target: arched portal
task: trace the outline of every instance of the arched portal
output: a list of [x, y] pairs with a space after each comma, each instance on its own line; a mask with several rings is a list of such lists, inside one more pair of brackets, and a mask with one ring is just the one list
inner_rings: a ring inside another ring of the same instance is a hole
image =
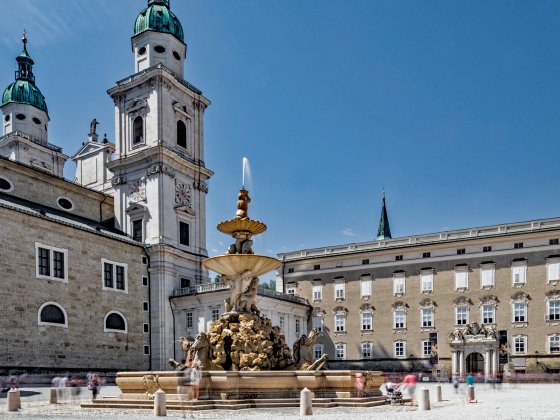
[[477, 352], [473, 352], [467, 356], [466, 361], [466, 373], [485, 373], [484, 366], [484, 358], [482, 354]]

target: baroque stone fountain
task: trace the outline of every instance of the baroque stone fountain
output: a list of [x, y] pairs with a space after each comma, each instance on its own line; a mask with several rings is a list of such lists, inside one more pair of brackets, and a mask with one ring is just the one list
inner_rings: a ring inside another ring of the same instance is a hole
[[[227, 250], [226, 254], [205, 259], [202, 264], [208, 269], [221, 274], [223, 283], [229, 286], [230, 293], [225, 302], [225, 311], [218, 320], [212, 322], [207, 332], [199, 332], [193, 341], [182, 337], [180, 341], [185, 354], [181, 363], [171, 359], [170, 363], [176, 370], [160, 372], [118, 372], [116, 381], [122, 392], [120, 399], [136, 400], [150, 400], [157, 389], [165, 391], [171, 401], [178, 399], [177, 386], [181, 384], [184, 370], [196, 364], [201, 367], [203, 373], [200, 388], [201, 399], [207, 401], [205, 408], [244, 408], [243, 404], [236, 406], [230, 405], [235, 401], [245, 401], [265, 398], [269, 401], [297, 397], [304, 387], [314, 392], [315, 397], [330, 398], [350, 398], [353, 394], [356, 370], [321, 370], [327, 359], [326, 355], [317, 360], [313, 360], [312, 349], [320, 333], [313, 329], [307, 338], [305, 334], [293, 344], [293, 353], [287, 344], [280, 328], [273, 325], [268, 318], [262, 317], [255, 301], [260, 276], [279, 267], [282, 263], [275, 258], [254, 254], [252, 237], [266, 231], [266, 225], [260, 221], [252, 220], [248, 217], [249, 192], [243, 188], [239, 192], [235, 218], [218, 223], [217, 230], [233, 237], [235, 241]], [[365, 384], [372, 397], [379, 395], [378, 389], [382, 382], [381, 372], [360, 372], [365, 378]], [[379, 401], [369, 399], [363, 404], [376, 405]]]

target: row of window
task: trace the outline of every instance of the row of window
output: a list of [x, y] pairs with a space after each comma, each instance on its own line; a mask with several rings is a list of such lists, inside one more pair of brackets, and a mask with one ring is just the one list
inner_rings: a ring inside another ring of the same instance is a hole
[[[139, 242], [144, 242], [144, 221], [141, 217], [141, 219], [136, 219], [131, 222], [132, 232], [132, 239]], [[190, 225], [185, 222], [179, 221], [179, 245], [190, 246]]]
[[[511, 306], [512, 316], [511, 323], [524, 323], [528, 322], [526, 302], [514, 302]], [[496, 323], [496, 304], [485, 304], [480, 306], [480, 322], [486, 325]], [[393, 310], [393, 329], [407, 329], [407, 308], [400, 306]], [[433, 307], [429, 308], [422, 308], [420, 311], [420, 327], [425, 328], [435, 328], [435, 311]], [[560, 321], [560, 300], [548, 300], [546, 309], [545, 320], [550, 321]], [[469, 324], [469, 305], [459, 305], [455, 307], [455, 326], [461, 326]], [[373, 329], [373, 312], [369, 310], [360, 312], [360, 329], [363, 331], [368, 331]], [[346, 327], [347, 313], [344, 311], [340, 311], [334, 315], [334, 320], [335, 332], [346, 332]], [[312, 321], [313, 328], [323, 331], [323, 316], [313, 316]]]
[[[560, 241], [558, 238], [548, 239], [548, 245], [559, 245]], [[524, 247], [524, 242], [518, 242], [513, 244], [513, 249], [520, 249]], [[461, 248], [456, 250], [456, 255], [466, 255], [466, 248]], [[490, 252], [493, 250], [492, 246], [483, 246], [482, 251], [483, 253]], [[432, 258], [431, 252], [427, 251], [422, 253], [422, 258]], [[395, 255], [394, 258], [395, 261], [403, 261], [403, 255]], [[370, 259], [362, 259], [361, 262], [362, 265], [366, 265], [370, 264]], [[321, 270], [321, 264], [314, 264], [313, 270]], [[295, 269], [292, 267], [288, 267], [288, 273], [294, 273]], [[342, 267], [342, 263], [340, 262], [335, 264], [335, 267]], [[478, 250], [473, 251], [476, 253], [481, 252]], [[413, 259], [418, 258], [414, 254]]]
[[[142, 116], [136, 116], [133, 121], [132, 128], [132, 145], [134, 146], [145, 143], [145, 127], [144, 120]], [[176, 124], [176, 145], [184, 149], [187, 149], [187, 131], [188, 133], [187, 125], [182, 120], [178, 120]]]
[[[527, 336], [519, 335], [512, 338], [513, 345], [511, 349], [512, 354], [517, 355], [522, 355], [527, 354]], [[547, 335], [547, 354], [560, 354], [560, 334]], [[396, 358], [407, 358], [407, 353], [406, 348], [407, 344], [406, 340], [401, 340], [393, 342], [393, 356]], [[373, 342], [361, 342], [361, 359], [369, 359], [373, 357]], [[430, 340], [426, 339], [421, 341], [421, 357], [431, 357], [433, 353], [432, 344]], [[335, 343], [335, 359], [342, 360], [346, 359], [346, 343]], [[313, 355], [314, 359], [319, 359], [324, 353], [324, 344], [315, 344], [313, 348]]]
[[[495, 262], [485, 262], [480, 265], [480, 287], [484, 289], [490, 289], [495, 287]], [[512, 286], [519, 286], [527, 284], [527, 260], [520, 260], [518, 261], [513, 261], [511, 270], [512, 278]], [[560, 257], [556, 256], [547, 257], [546, 265], [547, 281], [548, 283], [560, 281]], [[467, 290], [469, 285], [469, 267], [466, 265], [457, 265], [454, 271], [456, 290]], [[434, 271], [431, 267], [420, 271], [420, 292], [425, 293], [433, 292], [434, 288]], [[393, 273], [393, 291], [394, 295], [403, 295], [406, 291], [406, 273], [402, 271]], [[334, 279], [334, 294], [335, 300], [341, 300], [346, 298], [346, 282], [344, 278]], [[360, 294], [363, 299], [372, 296], [372, 279], [369, 275], [363, 277], [360, 281]], [[312, 297], [313, 301], [321, 301], [323, 296], [323, 285], [316, 283], [312, 285]], [[293, 287], [287, 287], [287, 294], [295, 294], [297, 290]]]

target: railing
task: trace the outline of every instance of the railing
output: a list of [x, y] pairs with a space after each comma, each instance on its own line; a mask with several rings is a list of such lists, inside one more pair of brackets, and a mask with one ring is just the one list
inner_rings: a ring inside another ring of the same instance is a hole
[[[230, 287], [222, 283], [207, 283], [191, 287], [174, 289], [172, 297], [187, 296], [229, 289]], [[257, 293], [258, 295], [265, 296], [306, 305], [310, 305], [307, 299], [297, 296], [278, 292], [274, 290], [262, 288], [258, 288]]]
[[11, 137], [21, 137], [29, 140], [50, 150], [62, 153], [62, 148], [51, 144], [44, 140], [38, 139], [32, 136], [23, 133], [19, 131], [14, 131], [0, 137], [0, 143], [5, 140]]
[[163, 69], [167, 72], [174, 76], [178, 81], [186, 87], [194, 92], [199, 95], [202, 95], [202, 91], [194, 86], [190, 83], [182, 78], [182, 77], [161, 64], [159, 63], [154, 65], [132, 75], [116, 82], [117, 85], [121, 85], [127, 83], [129, 83], [139, 78], [145, 74], [155, 69]]

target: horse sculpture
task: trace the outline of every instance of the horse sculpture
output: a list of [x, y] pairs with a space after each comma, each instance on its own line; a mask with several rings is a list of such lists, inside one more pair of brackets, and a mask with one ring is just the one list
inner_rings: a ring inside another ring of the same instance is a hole
[[209, 336], [206, 333], [202, 332], [197, 334], [191, 348], [191, 350], [194, 356], [191, 365], [195, 365], [199, 366], [201, 370], [223, 370], [223, 367], [217, 364], [212, 361], [212, 347], [210, 344]]
[[322, 368], [327, 359], [327, 355], [325, 355], [313, 362], [313, 347], [316, 343], [320, 333], [317, 329], [312, 329], [308, 338], [306, 335], [302, 335], [293, 345], [293, 358], [294, 362], [293, 367], [297, 370], [318, 370]]
[[171, 366], [177, 370], [183, 370], [192, 366], [192, 363], [194, 355], [192, 350], [193, 342], [187, 338], [181, 337], [179, 341], [184, 352], [184, 358], [181, 363], [172, 358], [169, 359], [168, 362]]

